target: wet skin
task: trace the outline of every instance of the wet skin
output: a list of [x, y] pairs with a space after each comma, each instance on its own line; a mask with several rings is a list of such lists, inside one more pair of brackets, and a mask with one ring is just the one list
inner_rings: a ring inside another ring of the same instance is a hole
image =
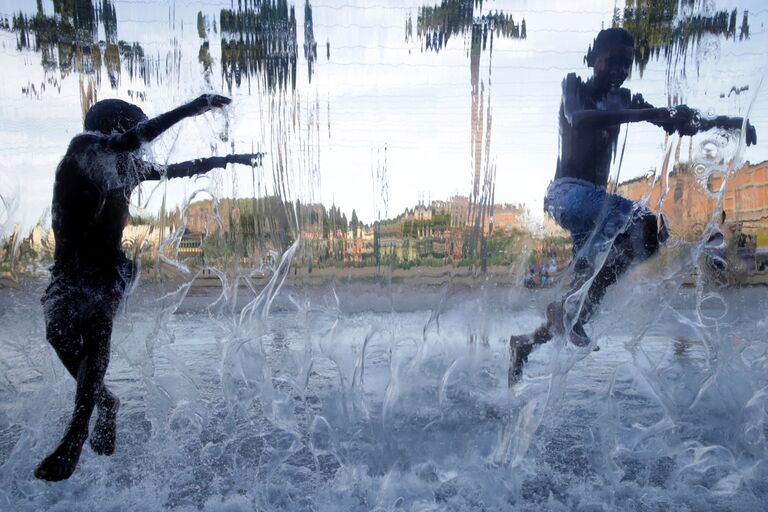
[[89, 422], [94, 408], [98, 409], [96, 424], [89, 441], [96, 454], [110, 455], [114, 452], [116, 439], [116, 416], [121, 401], [102, 382], [109, 363], [112, 321], [129, 277], [120, 273], [127, 261], [121, 250], [122, 233], [129, 217], [129, 200], [132, 189], [142, 181], [195, 175], [234, 163], [260, 166], [262, 154], [239, 154], [193, 160], [163, 167], [140, 160], [138, 151], [178, 121], [229, 105], [231, 99], [216, 95], [204, 95], [189, 103], [155, 118], [134, 123], [120, 123], [116, 130], [105, 133], [87, 132], [74, 138], [57, 169], [52, 204], [52, 225], [56, 242], [51, 284], [44, 300], [52, 300], [46, 311], [46, 337], [69, 372], [77, 382], [74, 411], [69, 425], [57, 448], [38, 465], [34, 472], [37, 478], [52, 481], [67, 479], [74, 472], [88, 433]]
[[[632, 65], [633, 46], [615, 45], [596, 53], [593, 65], [593, 76], [584, 82], [574, 74], [569, 74], [563, 82], [563, 95], [559, 113], [560, 152], [557, 163], [555, 178], [577, 178], [601, 187], [607, 186], [612, 157], [615, 149], [621, 123], [649, 122], [664, 129], [669, 134], [677, 132], [681, 135], [692, 135], [711, 128], [740, 129], [744, 126], [744, 119], [724, 116], [703, 119], [697, 111], [685, 105], [679, 105], [673, 108], [655, 108], [638, 94], [633, 95], [629, 89], [621, 87], [628, 76]], [[508, 380], [510, 386], [518, 382], [522, 375], [522, 368], [534, 346], [549, 341], [555, 333], [567, 332], [574, 345], [585, 346], [591, 343], [583, 329], [583, 324], [587, 322], [609, 286], [613, 284], [628, 270], [632, 263], [651, 257], [666, 238], [666, 226], [657, 224], [656, 215], [650, 215], [631, 225], [627, 231], [618, 235], [611, 246], [604, 264], [597, 272], [581, 270], [579, 260], [574, 263], [575, 276], [564, 298], [549, 305], [547, 309], [547, 321], [530, 334], [514, 335], [510, 338], [511, 359]], [[563, 301], [578, 291], [594, 274], [586, 299], [576, 318], [565, 318]], [[755, 127], [746, 122], [746, 142], [748, 146], [757, 143]], [[573, 325], [567, 330], [564, 325]]]

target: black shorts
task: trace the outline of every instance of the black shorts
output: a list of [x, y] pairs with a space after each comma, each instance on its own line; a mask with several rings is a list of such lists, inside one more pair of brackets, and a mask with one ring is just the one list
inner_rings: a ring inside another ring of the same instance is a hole
[[79, 271], [55, 265], [51, 270], [51, 280], [41, 299], [46, 319], [51, 320], [55, 318], [69, 317], [71, 320], [86, 321], [90, 318], [107, 316], [113, 318], [126, 291], [133, 282], [134, 274], [132, 262], [124, 257], [115, 267], [106, 271], [95, 272]]

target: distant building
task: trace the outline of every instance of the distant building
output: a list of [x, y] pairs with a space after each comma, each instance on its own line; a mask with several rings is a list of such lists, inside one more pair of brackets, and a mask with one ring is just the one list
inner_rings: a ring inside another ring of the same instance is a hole
[[[717, 204], [716, 192], [721, 188], [724, 176], [720, 174], [713, 174], [707, 178], [689, 167], [680, 167], [669, 174], [668, 182], [664, 179], [658, 179], [654, 185], [654, 177], [642, 177], [619, 184], [619, 194], [638, 202], [647, 196], [647, 206], [656, 213], [660, 206], [667, 220], [671, 230], [676, 237], [688, 240], [698, 238], [712, 218], [716, 219], [723, 213], [715, 211]], [[731, 176], [723, 194], [722, 212], [725, 212], [726, 224], [739, 224], [742, 232], [753, 234], [768, 228], [768, 160], [757, 164], [746, 164]]]
[[212, 200], [203, 200], [188, 205], [186, 212], [186, 227], [191, 233], [198, 234], [216, 233], [221, 227], [225, 232], [229, 230], [229, 214], [229, 201], [224, 200], [215, 205]]
[[[525, 230], [525, 222], [526, 208], [522, 205], [503, 204], [505, 205], [494, 205], [493, 210], [493, 227], [494, 231], [501, 230], [508, 233], [515, 231], [521, 231]], [[486, 225], [489, 225], [491, 218], [486, 219]]]
[[432, 208], [427, 207], [422, 204], [419, 204], [414, 208], [413, 213], [413, 217], [415, 220], [419, 220], [423, 221], [432, 219]]

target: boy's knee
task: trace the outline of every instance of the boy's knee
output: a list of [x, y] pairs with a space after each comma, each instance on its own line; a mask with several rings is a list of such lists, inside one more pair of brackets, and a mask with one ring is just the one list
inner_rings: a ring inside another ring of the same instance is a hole
[[75, 327], [70, 320], [58, 317], [46, 318], [46, 329], [45, 327], [46, 338], [49, 344], [58, 351], [69, 351], [79, 346], [80, 342], [79, 336]]

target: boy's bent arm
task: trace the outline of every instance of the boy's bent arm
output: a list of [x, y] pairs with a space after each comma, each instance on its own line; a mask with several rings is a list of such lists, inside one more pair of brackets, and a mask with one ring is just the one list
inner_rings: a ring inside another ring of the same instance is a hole
[[124, 133], [110, 136], [107, 143], [110, 149], [118, 151], [131, 151], [139, 149], [144, 143], [152, 141], [169, 128], [183, 119], [205, 113], [214, 108], [221, 108], [229, 104], [231, 100], [223, 96], [211, 94], [206, 94], [184, 105], [156, 117], [140, 123]]
[[647, 121], [656, 124], [663, 123], [664, 118], [669, 116], [667, 109], [663, 108], [652, 108], [650, 109], [626, 109], [606, 111], [602, 110], [592, 110], [584, 109], [576, 111], [571, 114], [571, 124], [575, 127], [606, 127], [626, 123]]
[[669, 119], [669, 110], [664, 108], [656, 108], [642, 100], [642, 96], [636, 95], [632, 102], [627, 101], [629, 108], [616, 109], [612, 110], [585, 109], [580, 96], [583, 88], [581, 80], [574, 73], [570, 73], [563, 81], [563, 97], [562, 101], [563, 113], [567, 121], [575, 128], [581, 127], [586, 128], [606, 127], [625, 123], [646, 121], [656, 123], [662, 123]]

